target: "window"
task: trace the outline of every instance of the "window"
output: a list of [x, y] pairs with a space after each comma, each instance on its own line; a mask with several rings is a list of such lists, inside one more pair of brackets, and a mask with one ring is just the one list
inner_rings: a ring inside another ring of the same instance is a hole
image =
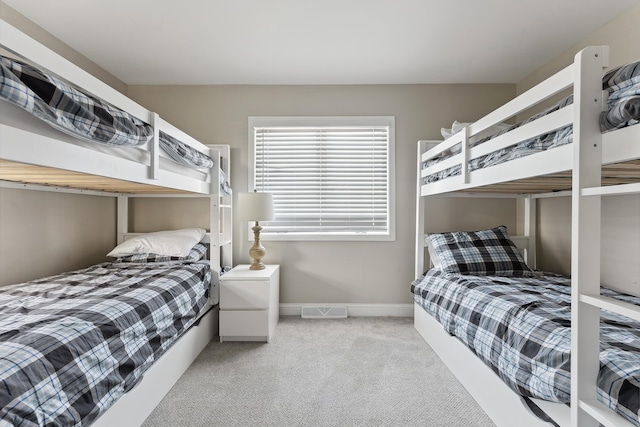
[[274, 194], [275, 220], [262, 223], [263, 230], [260, 236], [266, 240], [395, 240], [394, 193], [394, 117], [249, 117], [250, 170], [249, 188]]

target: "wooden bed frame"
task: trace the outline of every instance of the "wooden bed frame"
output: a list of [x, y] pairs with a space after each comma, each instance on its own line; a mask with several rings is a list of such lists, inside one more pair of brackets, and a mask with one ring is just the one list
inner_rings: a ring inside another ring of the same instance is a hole
[[[0, 47], [54, 73], [90, 93], [154, 126], [154, 140], [142, 146], [119, 148], [84, 142], [58, 131], [11, 104], [0, 100], [0, 186], [116, 197], [118, 209], [117, 225], [118, 243], [135, 234], [128, 231], [128, 210], [130, 197], [204, 197], [210, 200], [209, 232], [206, 239], [210, 244], [210, 259], [213, 286], [218, 290], [220, 265], [232, 265], [231, 230], [231, 196], [220, 191], [220, 167], [230, 176], [229, 145], [204, 145], [159, 117], [55, 53], [1, 19]], [[203, 315], [145, 374], [141, 381], [96, 420], [95, 426], [140, 425], [162, 399], [202, 350], [218, 333], [218, 309], [217, 304]], [[214, 159], [214, 166], [209, 171], [200, 171], [177, 164], [159, 148], [159, 135], [160, 130]]]
[[[418, 141], [416, 216], [416, 277], [423, 273], [426, 256], [424, 203], [428, 203], [428, 196], [445, 195], [525, 198], [524, 236], [518, 239], [528, 264], [535, 268], [535, 228], [536, 202], [537, 198], [565, 196], [572, 197], [572, 350], [571, 407], [563, 404], [534, 400], [535, 404], [560, 426], [594, 427], [600, 424], [607, 426], [632, 426], [632, 424], [597, 401], [596, 394], [596, 377], [599, 365], [599, 309], [607, 309], [640, 321], [640, 307], [619, 302], [600, 296], [600, 200], [602, 196], [640, 193], [640, 126], [632, 126], [602, 134], [599, 128], [599, 115], [603, 105], [602, 71], [608, 64], [608, 47], [588, 47], [576, 55], [574, 63], [441, 143]], [[521, 397], [505, 385], [499, 378], [456, 338], [449, 336], [435, 320], [416, 304], [415, 309], [415, 327], [498, 426], [525, 425], [544, 425], [526, 406], [519, 404]], [[568, 125], [573, 124], [574, 142], [560, 147], [486, 168], [470, 172], [467, 165], [470, 160], [529, 138]], [[468, 147], [469, 138], [497, 123], [505, 121], [559, 93], [573, 87], [574, 104], [472, 148]], [[424, 185], [423, 177], [458, 164], [462, 167], [462, 174]], [[439, 155], [459, 143], [463, 145], [461, 153], [428, 168], [422, 169], [422, 163]]]

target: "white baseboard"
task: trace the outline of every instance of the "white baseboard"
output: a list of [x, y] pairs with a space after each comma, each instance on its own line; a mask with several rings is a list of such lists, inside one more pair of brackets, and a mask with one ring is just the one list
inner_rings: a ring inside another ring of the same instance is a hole
[[414, 313], [413, 308], [413, 304], [352, 304], [348, 303], [344, 304], [329, 304], [317, 303], [311, 304], [281, 303], [279, 306], [281, 316], [301, 316], [301, 311], [303, 306], [320, 306], [324, 307], [337, 306], [347, 306], [347, 317], [413, 317]]

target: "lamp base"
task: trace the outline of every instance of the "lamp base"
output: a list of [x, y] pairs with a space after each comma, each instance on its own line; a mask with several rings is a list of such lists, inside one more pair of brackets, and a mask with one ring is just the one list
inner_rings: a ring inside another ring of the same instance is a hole
[[254, 262], [250, 265], [249, 269], [252, 270], [260, 270], [265, 269], [265, 264], [260, 261], [256, 260], [254, 260]]
[[249, 251], [249, 254], [254, 261], [250, 266], [250, 270], [261, 270], [265, 268], [264, 263], [260, 260], [265, 256], [266, 252], [260, 241], [260, 232], [262, 228], [256, 220], [255, 225], [252, 229], [254, 233], [254, 242], [252, 246]]

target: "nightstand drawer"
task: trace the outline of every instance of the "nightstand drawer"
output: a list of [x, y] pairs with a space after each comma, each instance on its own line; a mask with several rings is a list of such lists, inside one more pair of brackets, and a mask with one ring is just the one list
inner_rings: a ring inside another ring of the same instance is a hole
[[269, 289], [270, 285], [269, 281], [252, 281], [235, 280], [231, 281], [222, 281], [220, 288], [220, 308], [225, 310], [230, 309], [267, 309], [269, 306]]
[[268, 337], [269, 333], [268, 311], [263, 311], [220, 311], [219, 334], [221, 338], [240, 336]]

